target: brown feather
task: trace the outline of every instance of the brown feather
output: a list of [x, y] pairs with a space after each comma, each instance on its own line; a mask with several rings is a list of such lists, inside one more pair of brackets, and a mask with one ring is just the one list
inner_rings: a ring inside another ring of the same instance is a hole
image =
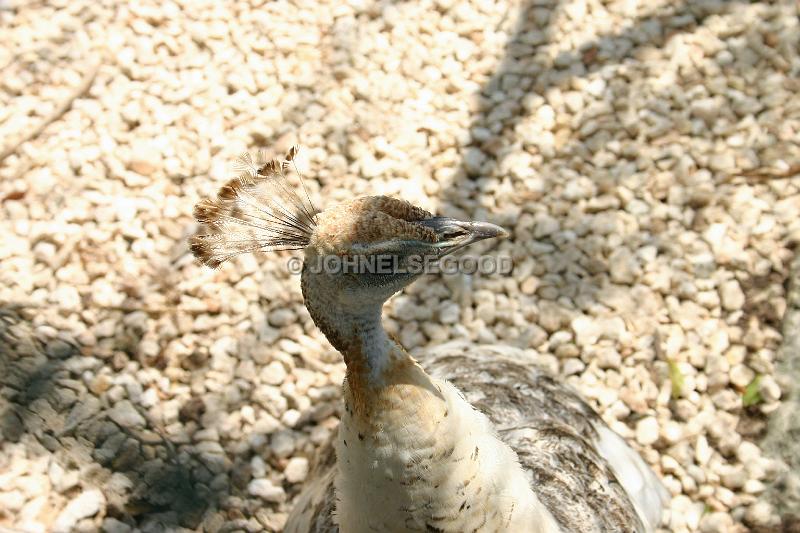
[[[196, 236], [191, 239], [190, 248], [199, 261], [210, 267], [215, 268], [236, 255], [249, 252], [300, 249], [308, 245], [316, 227], [316, 211], [305, 188], [301, 174], [297, 172], [305, 194], [305, 199], [295, 192], [284, 170], [289, 167], [276, 160], [269, 160], [261, 152], [255, 159], [249, 154], [245, 154], [236, 162], [241, 174], [222, 186], [214, 199], [204, 199], [195, 206], [194, 215], [199, 222], [209, 227], [214, 233]], [[284, 163], [292, 162], [292, 168], [298, 151], [294, 146], [286, 156]]]

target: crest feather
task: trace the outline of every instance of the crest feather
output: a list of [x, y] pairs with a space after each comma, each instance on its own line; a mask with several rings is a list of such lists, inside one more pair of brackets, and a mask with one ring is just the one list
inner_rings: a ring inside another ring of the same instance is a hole
[[[203, 199], [194, 207], [194, 216], [197, 221], [210, 227], [215, 233], [194, 236], [190, 242], [190, 249], [197, 259], [209, 267], [216, 268], [225, 261], [237, 255], [250, 252], [302, 249], [308, 244], [316, 226], [316, 212], [294, 161], [298, 151], [297, 147], [292, 147], [283, 161], [267, 158], [265, 152], [259, 152], [255, 158], [247, 153], [238, 158], [236, 165], [239, 175], [221, 187], [216, 198]], [[300, 179], [305, 198], [296, 193], [287, 176], [290, 167], [294, 169]]]

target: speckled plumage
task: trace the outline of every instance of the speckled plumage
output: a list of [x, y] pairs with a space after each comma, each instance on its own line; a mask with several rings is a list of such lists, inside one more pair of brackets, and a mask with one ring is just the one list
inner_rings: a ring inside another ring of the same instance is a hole
[[[652, 531], [658, 523], [667, 494], [655, 475], [629, 447], [623, 458], [634, 461], [633, 468], [612, 464], [598, 449], [598, 442], [611, 432], [597, 414], [571, 389], [537, 366], [532, 351], [502, 346], [482, 346], [459, 342], [452, 342], [427, 351], [420, 362], [432, 376], [445, 378], [464, 394], [466, 400], [490, 419], [500, 438], [513, 449], [529, 478], [530, 487], [555, 519], [562, 531], [605, 532]], [[319, 453], [328, 459], [320, 464], [309, 484], [314, 488], [316, 499], [308, 491], [301, 496], [289, 520], [286, 531], [323, 533], [339, 531], [329, 509], [320, 505], [319, 501], [330, 501], [335, 495], [333, 476], [336, 469], [334, 445], [332, 440]], [[641, 510], [642, 518], [638, 517], [635, 501], [649, 507]], [[621, 439], [613, 444], [628, 447]], [[315, 527], [304, 527], [311, 518]], [[612, 462], [621, 463], [617, 456]]]
[[[595, 411], [573, 390], [536, 365], [536, 358], [532, 352], [504, 346], [475, 346], [462, 342], [452, 342], [429, 351], [426, 356], [432, 374], [446, 378], [462, 391], [469, 403], [489, 416], [500, 436], [517, 454], [521, 464], [530, 476], [532, 488], [566, 531], [631, 531], [637, 522], [637, 505], [640, 511], [645, 531], [655, 528], [660, 520], [661, 508], [668, 497], [666, 490], [644, 461], [619, 437], [610, 430]], [[619, 453], [611, 457], [602, 449], [609, 438]]]
[[311, 246], [316, 254], [333, 253], [351, 246], [356, 243], [365, 244], [388, 238], [397, 239], [415, 239], [435, 242], [436, 236], [432, 229], [413, 224], [413, 222], [430, 218], [431, 214], [402, 200], [384, 196], [371, 196], [358, 198], [338, 205], [334, 208], [321, 212], [317, 218], [317, 227], [312, 238]]

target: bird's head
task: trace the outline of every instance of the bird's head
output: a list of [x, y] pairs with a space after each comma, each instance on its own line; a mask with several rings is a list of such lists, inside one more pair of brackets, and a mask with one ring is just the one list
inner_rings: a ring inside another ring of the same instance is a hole
[[223, 186], [216, 199], [202, 201], [195, 207], [195, 216], [199, 221], [215, 228], [217, 232], [197, 236], [192, 240], [191, 249], [199, 261], [214, 268], [235, 255], [248, 252], [287, 249], [304, 249], [303, 279], [305, 292], [307, 284], [313, 284], [316, 291], [326, 293], [327, 304], [343, 312], [357, 311], [360, 307], [380, 304], [424, 273], [426, 266], [453, 252], [483, 239], [505, 236], [506, 232], [498, 226], [484, 222], [463, 221], [434, 215], [405, 201], [385, 196], [363, 197], [316, 212], [306, 194], [298, 194], [287, 179], [285, 171], [292, 167], [296, 149], [292, 149], [283, 162], [241, 158], [245, 173]]
[[381, 304], [393, 294], [410, 283], [446, 255], [481, 240], [506, 235], [505, 230], [495, 225], [483, 222], [460, 221], [452, 218], [436, 216], [403, 200], [385, 196], [361, 197], [330, 208], [316, 215], [317, 225], [305, 250], [305, 268], [308, 275], [322, 276], [329, 286], [338, 288], [340, 303], [346, 307], [370, 304]]

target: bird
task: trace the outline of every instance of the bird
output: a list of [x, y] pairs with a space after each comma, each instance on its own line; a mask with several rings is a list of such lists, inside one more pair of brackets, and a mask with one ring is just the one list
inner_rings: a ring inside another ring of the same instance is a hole
[[487, 222], [459, 220], [433, 214], [402, 199], [386, 196], [358, 197], [318, 212], [304, 186], [297, 188], [288, 177], [298, 173], [295, 146], [281, 160], [246, 156], [239, 160], [243, 172], [221, 188], [216, 198], [205, 199], [195, 206], [194, 217], [210, 231], [192, 238], [190, 248], [199, 262], [214, 269], [237, 254], [256, 251], [303, 250], [303, 264], [300, 282], [304, 303], [313, 322], [343, 358], [346, 368], [342, 389], [343, 407], [338, 432], [323, 446], [287, 520], [286, 533], [435, 532], [649, 532], [657, 529], [669, 495], [653, 469], [570, 387], [537, 365], [535, 351], [502, 344], [482, 345], [460, 340], [442, 344], [414, 357], [382, 325], [382, 308], [388, 299], [425, 274], [426, 267], [475, 242], [508, 236], [503, 228]]

